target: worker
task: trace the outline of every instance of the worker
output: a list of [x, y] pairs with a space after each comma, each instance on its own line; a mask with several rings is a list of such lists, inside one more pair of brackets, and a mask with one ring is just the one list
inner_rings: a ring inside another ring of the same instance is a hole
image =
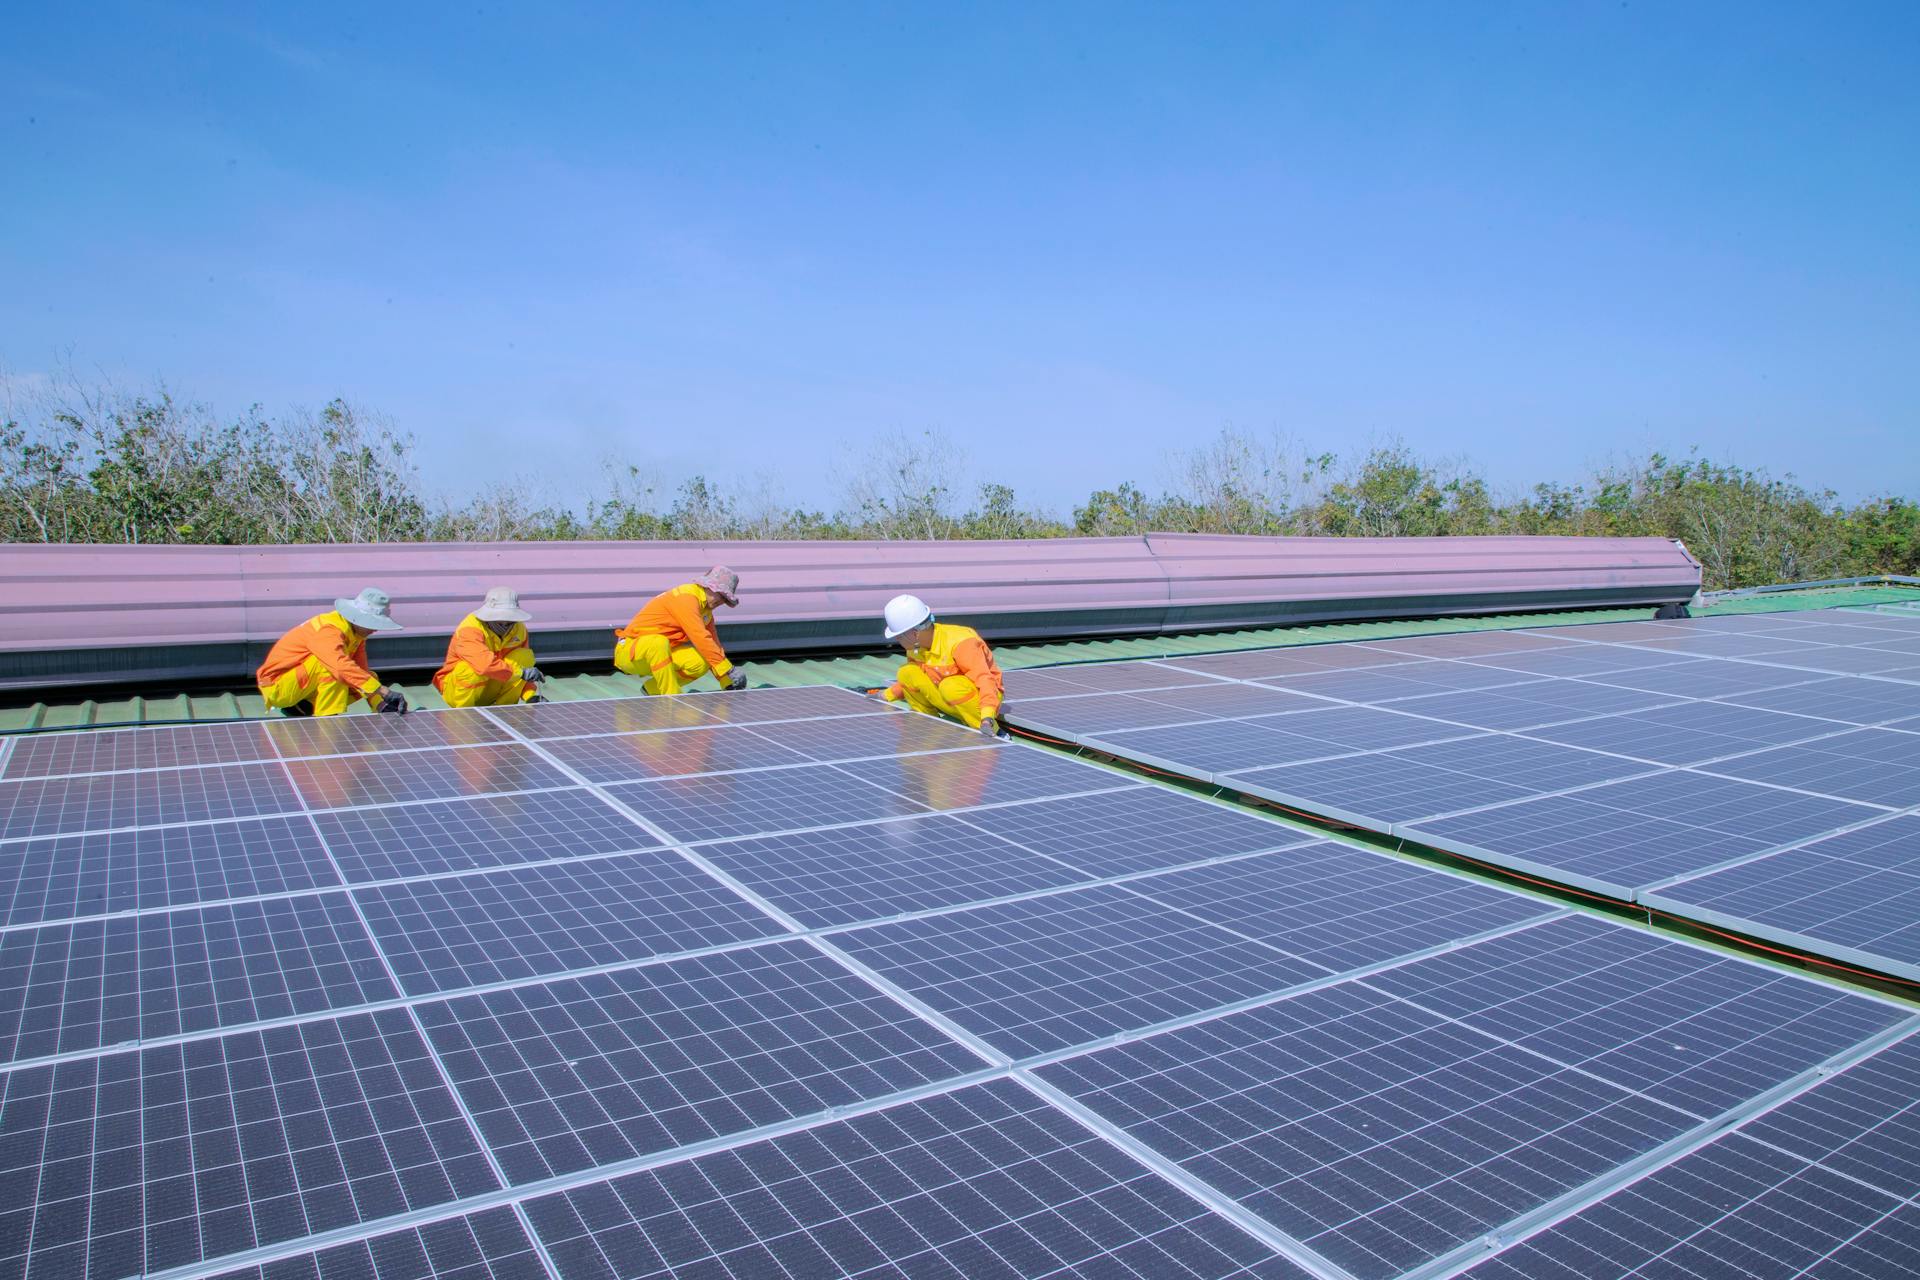
[[545, 676], [536, 665], [525, 625], [532, 617], [521, 608], [516, 590], [502, 586], [488, 589], [480, 607], [461, 621], [450, 639], [445, 662], [431, 679], [449, 707], [506, 706], [543, 700], [538, 689]]
[[390, 615], [390, 596], [384, 591], [370, 586], [351, 598], [335, 599], [333, 610], [308, 619], [279, 638], [256, 673], [256, 683], [267, 706], [289, 716], [334, 716], [345, 712], [360, 698], [381, 713], [405, 713], [409, 706], [398, 687], [386, 684], [367, 668], [366, 642], [373, 633], [401, 629]]
[[917, 596], [902, 594], [889, 601], [884, 610], [885, 637], [904, 648], [908, 661], [899, 669], [895, 683], [882, 692], [887, 701], [905, 701], [912, 710], [954, 719], [990, 737], [999, 737], [999, 718], [1003, 694], [1003, 677], [986, 642], [972, 628], [937, 621], [928, 605]]
[[740, 689], [746, 685], [746, 675], [731, 663], [716, 636], [713, 613], [716, 606], [737, 606], [738, 575], [723, 566], [715, 566], [697, 581], [681, 584], [654, 597], [636, 613], [628, 626], [618, 631], [613, 661], [619, 671], [644, 679], [646, 694], [673, 695], [708, 671], [726, 689]]

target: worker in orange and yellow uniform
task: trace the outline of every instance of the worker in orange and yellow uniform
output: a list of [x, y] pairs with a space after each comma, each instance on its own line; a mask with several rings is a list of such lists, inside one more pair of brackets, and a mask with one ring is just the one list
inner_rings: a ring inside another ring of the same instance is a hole
[[373, 633], [401, 629], [390, 615], [390, 596], [380, 589], [368, 587], [350, 599], [336, 599], [332, 611], [315, 616], [286, 633], [272, 647], [256, 673], [257, 686], [267, 706], [289, 716], [331, 716], [345, 713], [356, 700], [364, 700], [379, 712], [404, 714], [409, 706], [397, 686], [387, 685], [367, 668], [366, 642]]
[[908, 662], [899, 669], [895, 683], [882, 692], [887, 701], [905, 701], [912, 710], [954, 719], [991, 737], [998, 736], [1003, 689], [1002, 675], [986, 642], [970, 627], [938, 622], [925, 602], [913, 595], [898, 595], [884, 607], [885, 636], [905, 649]]
[[489, 588], [480, 607], [461, 621], [450, 639], [445, 662], [431, 679], [448, 707], [507, 706], [542, 700], [538, 687], [545, 678], [535, 663], [525, 624], [532, 618], [520, 605], [516, 590], [508, 587]]
[[670, 695], [681, 693], [683, 686], [710, 671], [724, 689], [744, 688], [746, 676], [730, 662], [715, 634], [713, 613], [715, 606], [737, 606], [738, 575], [723, 566], [715, 566], [697, 581], [676, 586], [653, 598], [638, 611], [628, 626], [618, 631], [613, 663], [621, 672], [643, 678], [647, 694]]

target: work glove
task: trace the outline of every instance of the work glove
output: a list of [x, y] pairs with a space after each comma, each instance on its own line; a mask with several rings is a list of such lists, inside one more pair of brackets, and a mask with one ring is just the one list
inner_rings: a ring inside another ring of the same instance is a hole
[[380, 694], [380, 700], [376, 709], [378, 713], [405, 714], [409, 709], [407, 701], [399, 688], [391, 685], [382, 687]]
[[997, 717], [989, 715], [982, 718], [978, 731], [984, 736], [996, 740], [1000, 734], [1000, 727]]
[[747, 685], [747, 678], [742, 670], [736, 667], [730, 670], [722, 682], [725, 689], [732, 691], [744, 689]]
[[535, 665], [529, 665], [521, 671], [520, 679], [527, 683], [538, 683], [544, 680], [544, 673]]

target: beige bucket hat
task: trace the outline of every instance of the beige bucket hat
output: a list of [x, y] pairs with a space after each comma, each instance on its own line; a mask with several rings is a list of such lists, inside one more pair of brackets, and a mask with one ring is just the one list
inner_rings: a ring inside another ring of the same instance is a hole
[[388, 593], [376, 587], [367, 587], [351, 598], [336, 598], [334, 608], [353, 625], [369, 631], [388, 631], [402, 629], [400, 624], [392, 618], [390, 612], [391, 600]]
[[527, 622], [531, 620], [531, 615], [521, 608], [517, 591], [509, 587], [497, 586], [487, 589], [482, 605], [474, 612], [478, 619], [489, 622]]

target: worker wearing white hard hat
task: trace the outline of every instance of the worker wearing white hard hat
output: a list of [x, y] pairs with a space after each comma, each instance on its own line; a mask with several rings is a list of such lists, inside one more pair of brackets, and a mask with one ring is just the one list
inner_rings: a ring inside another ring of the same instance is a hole
[[884, 610], [885, 637], [904, 648], [907, 660], [883, 695], [888, 701], [905, 701], [912, 710], [956, 720], [989, 736], [998, 736], [1004, 679], [985, 640], [972, 628], [937, 621], [928, 605], [915, 595], [901, 594], [889, 601]]
[[521, 607], [516, 590], [502, 586], [488, 589], [480, 607], [464, 618], [452, 634], [443, 666], [433, 675], [433, 684], [449, 707], [508, 706], [543, 700], [537, 688], [545, 677], [535, 663], [526, 625], [532, 616]]

